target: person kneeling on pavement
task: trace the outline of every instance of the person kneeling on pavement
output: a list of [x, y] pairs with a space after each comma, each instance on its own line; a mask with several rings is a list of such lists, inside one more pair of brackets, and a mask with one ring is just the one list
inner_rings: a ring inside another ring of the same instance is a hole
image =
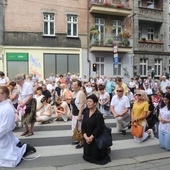
[[15, 127], [15, 117], [14, 110], [8, 100], [9, 95], [9, 91], [7, 87], [5, 86], [0, 86], [0, 119], [1, 117], [0, 122], [0, 167], [16, 167], [21, 161], [22, 157], [29, 153], [36, 152], [36, 149], [33, 147], [27, 144], [20, 144], [22, 143], [18, 139], [14, 137], [13, 132], [12, 132]]
[[110, 109], [113, 115], [116, 119], [116, 123], [117, 129], [118, 132], [122, 132], [123, 137], [126, 133], [126, 131], [124, 130], [128, 125], [128, 124], [130, 121], [130, 116], [129, 112], [130, 104], [128, 97], [124, 95], [124, 91], [123, 87], [118, 87], [117, 90], [117, 94], [112, 97]]

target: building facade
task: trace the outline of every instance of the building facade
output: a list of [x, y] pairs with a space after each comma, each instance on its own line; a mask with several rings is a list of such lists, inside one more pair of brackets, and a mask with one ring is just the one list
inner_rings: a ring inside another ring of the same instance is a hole
[[136, 1], [133, 1], [133, 19], [134, 23], [133, 27], [134, 35], [134, 54], [133, 61], [134, 71], [134, 75], [139, 75], [142, 77], [148, 77], [146, 76], [151, 75], [157, 78], [158, 78], [166, 72], [170, 73], [169, 72], [170, 59], [169, 46], [170, 41], [169, 40], [169, 30], [170, 26], [169, 15], [169, 4], [170, 2], [167, 0], [140, 0]]
[[0, 7], [3, 8], [4, 24], [3, 36], [4, 36], [0, 53], [3, 58], [3, 62], [0, 63], [2, 69], [11, 79], [18, 73], [26, 73], [24, 74], [32, 73], [36, 74], [41, 79], [48, 77], [50, 73], [59, 74], [64, 74], [68, 72], [74, 73], [87, 74], [89, 69], [82, 69], [82, 63], [84, 63], [85, 68], [88, 68], [87, 55], [87, 11], [87, 1], [73, 0], [49, 0], [48, 2], [45, 0], [34, 0], [30, 1], [16, 0], [6, 0], [5, 3], [1, 0], [4, 5]]

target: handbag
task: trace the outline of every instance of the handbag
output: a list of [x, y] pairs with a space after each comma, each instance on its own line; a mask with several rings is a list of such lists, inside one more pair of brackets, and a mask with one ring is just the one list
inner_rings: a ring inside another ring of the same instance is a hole
[[110, 106], [109, 106], [105, 104], [104, 106], [104, 110], [109, 111], [110, 110]]
[[131, 134], [136, 137], [141, 138], [143, 137], [143, 129], [144, 127], [138, 124], [136, 124], [132, 123], [131, 128]]
[[75, 126], [73, 134], [72, 139], [75, 141], [82, 141], [84, 138], [82, 134], [82, 131], [79, 131], [78, 128], [78, 122], [77, 120], [76, 127]]
[[105, 125], [104, 124], [103, 132], [96, 138], [95, 139], [96, 144], [99, 149], [105, 149], [111, 146], [112, 146], [112, 139], [111, 128], [110, 128]]

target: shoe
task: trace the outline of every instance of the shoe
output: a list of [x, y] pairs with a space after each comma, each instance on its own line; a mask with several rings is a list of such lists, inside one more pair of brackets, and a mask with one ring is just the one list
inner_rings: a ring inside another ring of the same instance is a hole
[[152, 129], [149, 129], [150, 133], [151, 134], [149, 134], [151, 139], [154, 139], [154, 134]]
[[126, 130], [122, 130], [121, 136], [125, 136], [126, 134]]
[[73, 140], [72, 145], [76, 145], [80, 143], [78, 141], [74, 141]]
[[27, 137], [34, 135], [33, 134], [33, 132], [29, 132], [24, 136]]
[[24, 136], [28, 134], [29, 132], [30, 131], [26, 131], [24, 132], [19, 136]]
[[78, 144], [78, 146], [77, 144], [75, 148], [78, 149], [82, 148], [83, 147], [83, 143], [82, 145]]
[[23, 156], [25, 156], [32, 153], [36, 152], [36, 149], [32, 146], [28, 144], [27, 143], [26, 151]]

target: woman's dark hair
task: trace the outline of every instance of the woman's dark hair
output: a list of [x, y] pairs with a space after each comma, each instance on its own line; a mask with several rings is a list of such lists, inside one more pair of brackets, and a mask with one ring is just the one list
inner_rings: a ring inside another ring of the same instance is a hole
[[106, 89], [105, 88], [105, 86], [103, 85], [99, 85], [98, 89], [99, 87], [99, 91]]
[[86, 99], [92, 99], [94, 103], [97, 103], [98, 102], [98, 98], [97, 97], [95, 94], [93, 94], [89, 95]]
[[5, 86], [0, 86], [0, 88], [2, 91], [2, 93], [5, 93], [8, 99], [9, 95], [9, 89]]
[[4, 72], [0, 71], [0, 76], [5, 76]]
[[96, 91], [98, 91], [97, 84], [96, 83], [92, 83], [92, 86], [94, 86]]
[[73, 81], [78, 83], [76, 84], [80, 87], [82, 87], [82, 82], [78, 80], [75, 81]]
[[14, 87], [16, 86], [16, 82], [12, 81], [8, 84]]
[[41, 102], [42, 104], [45, 100], [47, 103], [47, 98], [45, 97], [44, 96], [41, 100]]
[[[168, 103], [167, 108], [168, 106], [168, 110], [170, 110], [170, 93], [166, 93], [164, 94], [164, 98], [165, 98], [169, 100]], [[161, 106], [160, 106], [162, 109], [165, 105], [165, 103], [163, 102], [161, 102]]]
[[36, 91], [37, 89], [37, 91], [40, 90], [42, 91], [42, 87], [37, 87]]

